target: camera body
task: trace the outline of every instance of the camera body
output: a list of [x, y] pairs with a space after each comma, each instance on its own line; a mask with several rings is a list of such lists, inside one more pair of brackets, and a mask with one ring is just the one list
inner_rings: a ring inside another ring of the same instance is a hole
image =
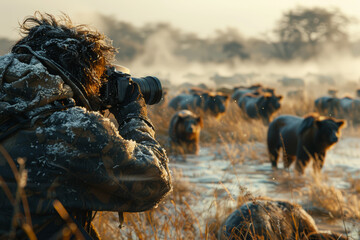
[[118, 71], [113, 67], [108, 68], [106, 73], [108, 77], [107, 76], [107, 81], [102, 87], [100, 91], [100, 97], [102, 101], [103, 108], [107, 109], [118, 104], [120, 104], [124, 101], [126, 94], [129, 85], [135, 83], [138, 85], [146, 103], [146, 104], [150, 105], [158, 103], [162, 98], [162, 87], [161, 83], [158, 78], [153, 76], [149, 76], [141, 78], [134, 78], [129, 74]]

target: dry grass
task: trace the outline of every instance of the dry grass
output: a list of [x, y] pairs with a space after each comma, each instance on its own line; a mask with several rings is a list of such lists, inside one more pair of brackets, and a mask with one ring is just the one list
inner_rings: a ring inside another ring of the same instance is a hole
[[[25, 166], [25, 159], [21, 158], [17, 158], [18, 169], [15, 162], [11, 157], [4, 147], [0, 143], [0, 153], [5, 159], [10, 167], [13, 174], [15, 178], [17, 186], [15, 196], [13, 196], [9, 188], [4, 180], [2, 176], [0, 176], [0, 185], [8, 199], [14, 207], [14, 214], [11, 220], [11, 230], [8, 236], [11, 239], [15, 239], [17, 229], [20, 228], [24, 229], [25, 232], [29, 239], [33, 240], [37, 238], [33, 230], [28, 200], [24, 188], [26, 187], [28, 172]], [[21, 208], [23, 208], [23, 215]]]
[[168, 142], [168, 131], [170, 123], [170, 121], [172, 117], [176, 112], [176, 111], [166, 106], [162, 107], [154, 105], [148, 107], [148, 115], [152, 122], [155, 128], [156, 134], [156, 138], [162, 146], [167, 146]]
[[222, 185], [223, 189], [226, 191], [227, 195], [226, 197], [221, 197], [217, 195], [216, 191], [214, 191], [214, 199], [213, 204], [215, 208], [215, 212], [209, 215], [206, 219], [206, 224], [207, 222], [206, 228], [209, 234], [213, 239], [217, 239], [219, 236], [219, 232], [223, 227], [224, 222], [229, 215], [236, 209], [240, 206], [249, 201], [254, 201], [258, 199], [264, 199], [261, 197], [256, 197], [243, 186], [239, 186], [240, 190], [239, 195], [234, 199], [232, 195], [226, 187]]
[[350, 176], [348, 181], [349, 181], [351, 185], [351, 189], [353, 189], [355, 193], [356, 193], [360, 194], [360, 178], [353, 178]]
[[[216, 143], [234, 143], [241, 144], [251, 142], [264, 142], [266, 135], [266, 126], [263, 125], [261, 121], [257, 120], [248, 120], [244, 119], [238, 110], [236, 105], [231, 104], [229, 110], [229, 114], [225, 114], [222, 118], [218, 119], [210, 118], [205, 119], [205, 128], [201, 135], [201, 143], [205, 146], [210, 146]], [[237, 116], [236, 117], [230, 118], [232, 110]]]
[[282, 100], [282, 104], [280, 109], [277, 115], [287, 114], [299, 116], [303, 116], [315, 111], [314, 104], [315, 97], [309, 96], [304, 99], [298, 99], [286, 98]]
[[323, 176], [319, 174], [314, 176], [312, 181], [306, 194], [308, 201], [315, 207], [322, 209], [322, 211], [327, 212], [331, 218], [350, 219], [355, 219], [360, 220], [360, 200], [359, 196], [348, 191], [338, 189], [334, 186], [328, 185]]
[[360, 136], [360, 126], [354, 126], [356, 127], [349, 125], [348, 125], [341, 131], [343, 132], [343, 136], [352, 137], [356, 137], [356, 138]]
[[103, 239], [200, 239], [204, 239], [204, 233], [196, 214], [192, 209], [191, 204], [199, 199], [198, 193], [194, 192], [194, 187], [182, 177], [182, 173], [174, 171], [173, 174], [173, 191], [163, 203], [159, 207], [149, 211], [138, 213], [125, 213], [124, 218], [124, 226], [121, 230], [113, 226], [118, 225], [118, 217], [113, 213], [101, 213], [95, 218], [94, 223]]
[[[216, 191], [214, 191], [214, 200], [210, 206], [215, 209], [215, 213], [207, 218], [202, 220], [197, 217], [200, 213], [191, 207], [192, 198], [189, 203], [182, 198], [182, 203], [174, 201], [175, 196], [171, 196], [164, 204], [158, 208], [153, 210], [141, 213], [125, 213], [124, 228], [120, 229], [114, 227], [117, 223], [118, 219], [114, 213], [106, 213], [102, 212], [95, 218], [94, 223], [103, 239], [192, 239], [200, 239], [213, 240], [217, 239], [218, 232], [224, 220], [234, 209], [234, 204], [237, 207], [250, 200], [254, 199], [248, 191], [244, 190], [243, 195], [240, 195], [236, 200], [231, 199], [230, 203], [228, 198], [221, 198], [217, 196]], [[178, 191], [175, 183], [174, 192]], [[189, 188], [187, 195], [191, 190]]]
[[[249, 200], [260, 198], [253, 196], [244, 186], [239, 186], [240, 194], [234, 197], [226, 187], [220, 183], [218, 188], [214, 190], [213, 198], [209, 206], [200, 209], [196, 207], [202, 199], [201, 188], [197, 187], [176, 170], [172, 170], [173, 180], [173, 191], [158, 207], [152, 210], [140, 213], [124, 213], [124, 225], [123, 229], [118, 228], [119, 223], [118, 214], [110, 212], [99, 212], [94, 220], [94, 224], [102, 239], [196, 239], [212, 240], [217, 238], [217, 234], [225, 218], [239, 206]], [[261, 162], [268, 161], [266, 147], [258, 143], [265, 143], [267, 128], [261, 121], [246, 120], [235, 103], [230, 102], [227, 112], [219, 119], [208, 117], [204, 119], [204, 128], [201, 133], [201, 147], [212, 147], [219, 158], [227, 160], [233, 166], [238, 166], [246, 162], [253, 161]], [[293, 176], [288, 171], [278, 171], [273, 174], [279, 192], [294, 192], [293, 198], [299, 196], [308, 200], [307, 204], [326, 211], [331, 218], [346, 219], [360, 219], [360, 180], [356, 178], [348, 178], [351, 187], [351, 191], [343, 191], [327, 184], [325, 176], [314, 176], [310, 179]], [[149, 111], [149, 116], [155, 126], [157, 139], [163, 146], [167, 146], [168, 136], [168, 129], [171, 118], [175, 111], [166, 107], [150, 106]], [[285, 114], [291, 114], [302, 116], [313, 110], [313, 99], [309, 97], [300, 104], [294, 100], [284, 102], [281, 109], [276, 115]], [[351, 127], [344, 130], [344, 136], [359, 136], [360, 128]], [[208, 209], [210, 214], [204, 214], [204, 209]]]
[[[235, 103], [230, 102], [226, 113], [218, 118], [207, 116], [203, 113], [199, 113], [204, 117], [204, 128], [201, 133], [201, 144], [210, 145], [224, 141], [228, 142], [232, 142], [245, 143], [251, 141], [264, 141], [266, 134], [266, 126], [264, 126], [260, 120], [246, 120]], [[171, 117], [177, 112], [170, 108], [158, 108], [152, 105], [149, 113], [149, 117], [155, 126], [157, 136], [161, 141], [165, 135], [167, 138], [169, 125]], [[223, 137], [223, 141], [218, 137]]]
[[[208, 207], [210, 212], [203, 218], [204, 214], [194, 207], [201, 199], [201, 192], [196, 192], [197, 188], [183, 178], [182, 174], [178, 172], [173, 172], [174, 180], [174, 190], [167, 200], [156, 209], [143, 213], [125, 214], [125, 228], [118, 232], [115, 236], [121, 239], [217, 239], [217, 234], [225, 218], [238, 207], [250, 199], [255, 199], [252, 194], [242, 187], [239, 196], [235, 197], [219, 182], [219, 188], [214, 190], [213, 199]], [[218, 119], [207, 116], [204, 120], [204, 128], [201, 133], [201, 147], [213, 147], [219, 158], [226, 159], [234, 166], [252, 160], [260, 162], [268, 161], [267, 152], [263, 145], [259, 147], [257, 143], [265, 143], [267, 128], [261, 121], [248, 120], [244, 117], [235, 103], [230, 102], [227, 112]], [[274, 173], [273, 177], [277, 182], [279, 192], [293, 192], [293, 197], [302, 196], [307, 197], [312, 205], [326, 209], [333, 218], [359, 218], [359, 201], [358, 197], [339, 190], [322, 182], [318, 177], [316, 181], [309, 179], [293, 176], [286, 171]], [[175, 111], [167, 109], [153, 109], [149, 114], [157, 130], [157, 138], [161, 143], [165, 143], [170, 120]], [[274, 117], [283, 114], [291, 114], [301, 116], [313, 111], [313, 103], [314, 99], [309, 97], [300, 104], [294, 100], [290, 100], [283, 104], [281, 109]], [[356, 179], [352, 181], [355, 189], [358, 183]], [[309, 189], [305, 194], [304, 189]], [[106, 236], [104, 232], [100, 235]], [[117, 219], [110, 219], [111, 222]]]

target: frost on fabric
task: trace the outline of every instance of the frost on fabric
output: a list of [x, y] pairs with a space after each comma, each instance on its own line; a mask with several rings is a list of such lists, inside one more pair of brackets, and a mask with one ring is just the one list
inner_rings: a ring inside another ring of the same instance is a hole
[[12, 76], [20, 78], [21, 77], [28, 74], [30, 72], [34, 74], [39, 76], [40, 75], [46, 71], [45, 67], [36, 59], [34, 57], [33, 60], [29, 63], [31, 64], [24, 63], [15, 58], [14, 58], [13, 62], [9, 68], [8, 70], [11, 74]]
[[[44, 123], [49, 127], [43, 129], [47, 135], [55, 134], [56, 132], [61, 130], [62, 134], [64, 133], [68, 138], [69, 136], [72, 142], [76, 137], [86, 137], [88, 144], [93, 142], [96, 144], [96, 148], [103, 148], [107, 143], [107, 138], [103, 137], [110, 135], [107, 128], [115, 128], [113, 125], [112, 127], [109, 121], [108, 125], [110, 126], [107, 127], [99, 120], [104, 118], [98, 113], [92, 112], [88, 112], [85, 108], [79, 107], [73, 107], [66, 110], [53, 113]], [[104, 141], [97, 142], [96, 140], [97, 137], [102, 137]], [[79, 131], [91, 135], [83, 135], [79, 134]]]
[[155, 134], [155, 133], [151, 127], [141, 119], [137, 118], [132, 118], [134, 119], [130, 119], [130, 121], [123, 125], [120, 130], [121, 134], [122, 135], [126, 135], [132, 131], [136, 129], [137, 130], [147, 134], [152, 138]]
[[75, 107], [69, 109], [65, 111], [61, 111], [53, 113], [46, 121], [47, 122], [51, 124], [56, 124], [60, 123], [64, 126], [68, 128], [82, 128], [82, 127], [90, 125], [91, 123], [90, 119], [85, 115], [86, 110], [84, 108], [80, 107]]
[[[57, 130], [56, 126], [60, 125], [62, 129], [65, 129], [66, 134], [72, 138], [70, 139], [74, 139], [76, 135], [73, 131], [75, 129], [86, 129], [95, 124], [91, 122], [91, 120], [83, 113], [85, 113], [85, 109], [78, 107], [74, 108], [71, 108], [65, 111], [60, 111], [53, 114], [47, 119], [45, 123], [48, 123], [50, 127], [44, 129], [44, 130], [47, 134], [51, 134], [51, 132], [56, 132]], [[92, 126], [95, 127], [97, 126]]]
[[[50, 74], [47, 70], [36, 58], [32, 58], [29, 64], [21, 61], [12, 55], [6, 58], [0, 58], [0, 75], [3, 87], [0, 92], [0, 113], [6, 114], [9, 113], [19, 113], [28, 111], [46, 105], [56, 100], [73, 97], [72, 89], [64, 83], [60, 76]], [[11, 56], [13, 60], [10, 66], [9, 63]], [[2, 104], [1, 101], [7, 102]], [[4, 80], [2, 77], [4, 75]]]
[[[133, 118], [124, 124], [119, 130], [120, 134], [128, 138], [131, 136], [133, 143], [129, 143], [129, 147], [127, 151], [130, 155], [134, 162], [139, 165], [149, 166], [153, 166], [157, 169], [162, 168], [162, 164], [158, 156], [163, 156], [164, 152], [157, 148], [158, 142], [154, 138], [154, 130], [143, 120], [139, 118]], [[131, 149], [133, 151], [131, 154]], [[129, 142], [129, 140], [126, 141]]]
[[[3, 72], [11, 60], [13, 56], [12, 54], [5, 54], [7, 55], [0, 56], [0, 72], [3, 73]], [[2, 73], [0, 76], [1, 77], [2, 77]], [[1, 80], [0, 82], [1, 84]]]
[[137, 143], [136, 142], [132, 140], [128, 140], [128, 142], [126, 150], [129, 156], [132, 156]]
[[46, 105], [42, 107], [36, 108], [28, 112], [28, 115], [31, 119], [34, 115], [35, 116], [41, 113], [41, 112], [45, 112], [52, 109], [53, 107], [53, 106], [49, 104], [47, 105]]
[[60, 143], [50, 144], [46, 146], [46, 151], [48, 154], [55, 155], [65, 155], [72, 156], [74, 153], [68, 151], [70, 150], [67, 144], [62, 142], [58, 142]]
[[101, 123], [106, 130], [109, 134], [115, 137], [118, 137], [119, 135], [119, 133], [116, 127], [112, 121], [108, 118], [102, 116], [100, 113], [96, 112], [92, 112], [92, 114], [94, 114]]
[[156, 155], [152, 149], [142, 144], [137, 144], [136, 147], [131, 155], [133, 160], [137, 165], [141, 166], [145, 166], [148, 168], [151, 166], [155, 166], [157, 170], [160, 166], [160, 162], [157, 155]]

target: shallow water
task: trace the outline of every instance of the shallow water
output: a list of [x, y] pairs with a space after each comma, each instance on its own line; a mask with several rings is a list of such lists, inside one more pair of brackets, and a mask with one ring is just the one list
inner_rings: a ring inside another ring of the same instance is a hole
[[[233, 159], [229, 159], [226, 154], [222, 154], [229, 148], [225, 145], [218, 145], [210, 147], [202, 147], [198, 155], [186, 155], [186, 161], [176, 161], [174, 157], [170, 157], [171, 160], [170, 167], [173, 171], [178, 171], [182, 172], [182, 181], [192, 183], [193, 192], [197, 192], [199, 198], [191, 204], [192, 209], [196, 211], [202, 224], [214, 213], [215, 198], [214, 194], [217, 194], [216, 199], [220, 198], [227, 199], [226, 204], [235, 208], [237, 197], [244, 194], [244, 188], [254, 196], [261, 196], [276, 199], [282, 199], [301, 204], [305, 209], [309, 211], [314, 218], [320, 230], [331, 230], [344, 233], [346, 232], [355, 239], [360, 239], [360, 222], [359, 218], [346, 220], [334, 217], [321, 207], [315, 206], [307, 197], [305, 193], [309, 191], [310, 184], [314, 181], [312, 173], [312, 167], [308, 166], [304, 176], [295, 176], [292, 166], [290, 169], [282, 169], [282, 162], [280, 158], [280, 169], [274, 171], [267, 159], [267, 152], [265, 144], [261, 143], [250, 143], [246, 147], [255, 153], [256, 158], [246, 157], [245, 161], [236, 163]], [[349, 181], [349, 176], [353, 179], [360, 179], [360, 139], [352, 137], [343, 137], [333, 148], [328, 151], [324, 167], [321, 174], [325, 176], [321, 183], [331, 186], [342, 191], [345, 195], [349, 193], [354, 194]], [[357, 199], [360, 199], [360, 193], [355, 193]], [[360, 205], [357, 210], [360, 212]], [[360, 200], [356, 202], [360, 204]]]

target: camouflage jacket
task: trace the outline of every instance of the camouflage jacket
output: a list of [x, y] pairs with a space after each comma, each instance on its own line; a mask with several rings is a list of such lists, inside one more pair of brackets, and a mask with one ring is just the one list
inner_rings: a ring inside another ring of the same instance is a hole
[[[0, 57], [0, 123], [11, 123], [19, 121], [18, 128], [0, 142], [0, 226], [0, 238], [5, 236], [16, 222], [27, 222], [36, 233], [45, 225], [61, 220], [53, 205], [55, 200], [59, 200], [69, 213], [80, 211], [109, 211], [134, 212], [147, 210], [157, 205], [171, 189], [171, 179], [168, 167], [168, 159], [164, 150], [154, 138], [154, 130], [141, 119], [135, 118], [127, 122], [118, 130], [110, 120], [97, 112], [88, 111], [84, 108], [75, 106], [72, 99], [73, 93], [71, 89], [59, 76], [50, 74], [46, 68], [32, 55], [8, 54]], [[17, 195], [19, 186], [23, 187], [26, 197], [22, 198]], [[24, 169], [21, 168], [21, 159], [25, 159]], [[14, 218], [15, 212], [21, 213]], [[31, 216], [26, 218], [20, 216]]]

